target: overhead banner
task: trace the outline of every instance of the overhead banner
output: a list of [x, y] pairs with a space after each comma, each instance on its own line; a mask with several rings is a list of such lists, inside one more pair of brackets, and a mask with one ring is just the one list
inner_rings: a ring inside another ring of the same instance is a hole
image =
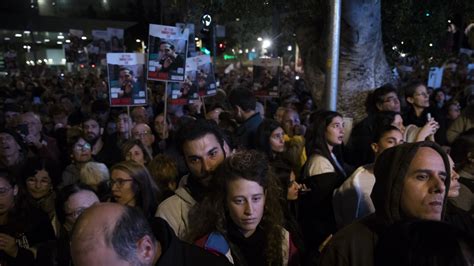
[[282, 64], [281, 58], [261, 58], [253, 60], [254, 92], [256, 96], [279, 97], [279, 93], [278, 89], [279, 83], [280, 68]]
[[107, 28], [108, 36], [108, 45], [111, 53], [112, 52], [124, 52], [124, 31], [123, 29], [113, 28]]
[[107, 61], [109, 84], [110, 106], [124, 106], [145, 105], [147, 102], [146, 81], [145, 76], [145, 55], [141, 53], [107, 53]]
[[150, 80], [167, 81], [184, 81], [185, 77], [185, 70], [188, 40], [189, 30], [187, 29], [182, 30], [178, 27], [150, 24], [149, 31], [148, 79]]

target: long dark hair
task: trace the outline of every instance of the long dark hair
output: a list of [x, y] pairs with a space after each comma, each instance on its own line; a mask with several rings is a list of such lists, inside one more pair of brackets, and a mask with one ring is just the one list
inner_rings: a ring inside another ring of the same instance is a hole
[[253, 150], [239, 151], [227, 159], [217, 168], [212, 181], [209, 193], [203, 201], [194, 209], [190, 213], [190, 220], [192, 220], [187, 238], [190, 241], [194, 241], [212, 232], [218, 232], [224, 236], [231, 246], [232, 254], [236, 256], [237, 261], [242, 261], [238, 256], [239, 252], [239, 248], [230, 241], [228, 235], [228, 225], [231, 220], [228, 213], [228, 209], [226, 205], [228, 183], [242, 178], [248, 180], [256, 182], [265, 189], [265, 204], [263, 216], [259, 226], [263, 230], [265, 241], [262, 245], [268, 265], [281, 265], [282, 261], [283, 219], [282, 213], [278, 198], [279, 194], [276, 179], [269, 167], [268, 161], [263, 153]]
[[[342, 173], [334, 160], [331, 155], [331, 152], [328, 147], [328, 142], [326, 136], [326, 130], [329, 125], [335, 117], [343, 117], [340, 113], [332, 111], [322, 110], [315, 113], [311, 115], [311, 122], [310, 126], [305, 135], [306, 141], [306, 150], [308, 158], [314, 154], [318, 154], [324, 157], [329, 160], [336, 170], [337, 173], [345, 176], [345, 173]], [[342, 155], [342, 150], [341, 145], [335, 145], [332, 152], [336, 157], [340, 163], [342, 167], [343, 164]]]
[[272, 150], [270, 143], [270, 139], [272, 132], [282, 126], [277, 121], [270, 119], [264, 119], [258, 128], [256, 132], [256, 146], [257, 150], [264, 152], [268, 157], [271, 161], [276, 153]]

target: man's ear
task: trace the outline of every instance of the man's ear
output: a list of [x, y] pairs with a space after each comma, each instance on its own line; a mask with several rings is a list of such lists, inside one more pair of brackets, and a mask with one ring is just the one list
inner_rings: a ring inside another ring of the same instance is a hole
[[376, 108], [380, 111], [384, 110], [383, 109], [383, 103], [376, 103]]
[[158, 241], [156, 243], [152, 240], [150, 236], [146, 235], [137, 241], [137, 257], [142, 264], [145, 265], [154, 265], [156, 261], [155, 262], [155, 257], [156, 259], [157, 260], [161, 255], [161, 246]]
[[379, 147], [377, 143], [372, 143], [371, 146], [372, 151], [376, 154], [378, 153], [379, 149]]
[[13, 195], [16, 196], [17, 196], [18, 192], [18, 185], [15, 185], [13, 188]]

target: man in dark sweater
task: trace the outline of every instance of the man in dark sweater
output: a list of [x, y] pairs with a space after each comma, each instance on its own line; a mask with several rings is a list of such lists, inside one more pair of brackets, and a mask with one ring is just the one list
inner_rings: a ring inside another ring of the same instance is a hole
[[258, 126], [262, 123], [262, 118], [258, 112], [256, 112], [256, 98], [251, 90], [243, 88], [236, 88], [231, 91], [228, 98], [233, 110], [235, 118], [240, 124], [235, 133], [236, 143], [237, 148], [251, 149], [255, 149], [255, 136]]
[[102, 203], [93, 206], [86, 210], [79, 218], [72, 233], [71, 251], [74, 265], [81, 266], [106, 265], [140, 265], [149, 266], [153, 265], [162, 266], [172, 265], [176, 266], [209, 265], [230, 265], [225, 257], [220, 257], [207, 252], [202, 249], [179, 240], [165, 221], [159, 218], [155, 218], [149, 223], [139, 209], [114, 203]]

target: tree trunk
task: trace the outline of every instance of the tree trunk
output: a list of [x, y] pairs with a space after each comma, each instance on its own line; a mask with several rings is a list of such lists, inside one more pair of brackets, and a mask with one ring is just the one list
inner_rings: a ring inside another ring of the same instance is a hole
[[[337, 110], [346, 116], [353, 117], [357, 122], [365, 115], [364, 104], [368, 92], [392, 80], [389, 66], [386, 60], [383, 48], [381, 22], [381, 2], [376, 0], [343, 0], [342, 8], [340, 53], [338, 103]], [[329, 31], [327, 27], [331, 25], [328, 16], [316, 24], [299, 27], [296, 33], [299, 46], [302, 53], [303, 63], [307, 85], [311, 92], [315, 103], [321, 105], [325, 90], [325, 66], [327, 51], [328, 35]]]

